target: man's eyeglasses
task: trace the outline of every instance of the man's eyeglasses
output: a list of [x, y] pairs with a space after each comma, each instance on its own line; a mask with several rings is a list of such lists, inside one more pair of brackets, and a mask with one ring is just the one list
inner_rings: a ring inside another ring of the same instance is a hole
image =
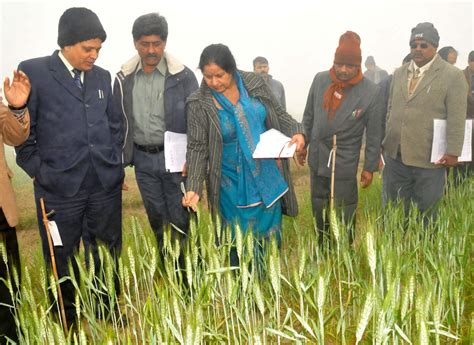
[[413, 49], [417, 49], [415, 48], [420, 47], [422, 49], [426, 49], [430, 46], [426, 43], [419, 43], [413, 42], [410, 44], [410, 48]]

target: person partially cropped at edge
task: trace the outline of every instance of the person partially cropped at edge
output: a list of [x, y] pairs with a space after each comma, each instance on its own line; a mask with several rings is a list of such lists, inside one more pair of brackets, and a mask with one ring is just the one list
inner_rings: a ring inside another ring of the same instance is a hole
[[[13, 277], [15, 269], [21, 282], [21, 271], [20, 258], [16, 228], [19, 213], [12, 185], [13, 172], [8, 168], [4, 145], [21, 145], [29, 136], [30, 122], [29, 114], [26, 104], [31, 88], [28, 78], [24, 73], [15, 71], [11, 85], [9, 78], [5, 78], [4, 85], [5, 97], [9, 106], [5, 106], [2, 102], [2, 97], [0, 97], [0, 241], [5, 252], [0, 257], [0, 344], [7, 344], [9, 340], [19, 342], [13, 307], [14, 305], [7, 282], [10, 279], [13, 294], [16, 295], [20, 288]], [[2, 257], [7, 257], [6, 263]]]

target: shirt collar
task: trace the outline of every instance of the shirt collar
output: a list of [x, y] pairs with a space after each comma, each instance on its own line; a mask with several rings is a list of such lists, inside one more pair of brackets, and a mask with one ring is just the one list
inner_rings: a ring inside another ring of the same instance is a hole
[[[59, 51], [58, 55], [59, 57], [62, 61], [72, 76], [74, 76], [73, 70], [74, 68], [69, 62], [66, 58], [62, 53], [62, 51]], [[83, 74], [83, 71], [81, 71], [81, 78]]]
[[[162, 76], [166, 76], [167, 70], [167, 65], [165, 56], [163, 56], [158, 64], [155, 68]], [[143, 73], [143, 69], [142, 60], [140, 59], [138, 67], [136, 73], [141, 72]]]
[[424, 74], [431, 66], [437, 57], [437, 55], [435, 55], [433, 59], [429, 62], [423, 66], [421, 67], [416, 66], [416, 65], [413, 60], [410, 63], [410, 64], [409, 68], [412, 73], [416, 70], [414, 69], [419, 69], [420, 73], [420, 76]]

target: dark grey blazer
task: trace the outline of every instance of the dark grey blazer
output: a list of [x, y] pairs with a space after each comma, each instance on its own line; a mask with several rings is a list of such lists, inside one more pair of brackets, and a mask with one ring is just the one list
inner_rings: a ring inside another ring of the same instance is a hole
[[382, 119], [384, 115], [384, 103], [379, 87], [366, 78], [349, 90], [337, 111], [333, 121], [329, 123], [327, 111], [323, 109], [323, 101], [324, 93], [332, 82], [328, 70], [317, 74], [314, 79], [309, 93], [303, 117], [303, 126], [308, 136], [309, 149], [308, 162], [312, 171], [317, 173], [318, 176], [331, 177], [331, 169], [328, 165], [329, 155], [332, 148], [332, 137], [336, 133], [337, 141], [336, 168], [335, 172], [336, 178], [345, 179], [352, 179], [356, 177], [364, 129], [366, 129], [366, 140], [364, 170], [371, 172], [377, 171], [382, 137]]
[[[219, 210], [222, 156], [222, 135], [218, 113], [213, 101], [211, 91], [203, 80], [199, 89], [188, 98], [186, 106], [188, 143], [187, 152], [187, 190], [196, 192], [202, 197], [203, 184], [206, 180], [208, 200], [211, 211], [214, 216]], [[250, 72], [240, 71], [244, 85], [250, 96], [258, 99], [265, 107], [267, 111], [266, 125], [268, 129], [273, 128], [278, 130], [290, 137], [298, 133], [303, 133], [303, 127], [287, 113], [283, 109], [276, 100], [268, 86], [260, 76]], [[296, 198], [292, 184], [288, 161], [282, 159], [283, 174], [289, 186], [289, 191], [283, 196], [283, 212], [290, 216], [297, 216], [298, 210]]]

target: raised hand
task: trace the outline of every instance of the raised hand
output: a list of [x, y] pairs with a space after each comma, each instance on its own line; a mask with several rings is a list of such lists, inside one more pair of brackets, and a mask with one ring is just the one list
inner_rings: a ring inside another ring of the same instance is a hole
[[28, 78], [24, 72], [20, 71], [14, 71], [12, 83], [10, 85], [10, 80], [7, 76], [4, 81], [4, 89], [5, 97], [7, 101], [12, 107], [19, 108], [25, 106], [29, 96], [31, 88], [30, 82]]

